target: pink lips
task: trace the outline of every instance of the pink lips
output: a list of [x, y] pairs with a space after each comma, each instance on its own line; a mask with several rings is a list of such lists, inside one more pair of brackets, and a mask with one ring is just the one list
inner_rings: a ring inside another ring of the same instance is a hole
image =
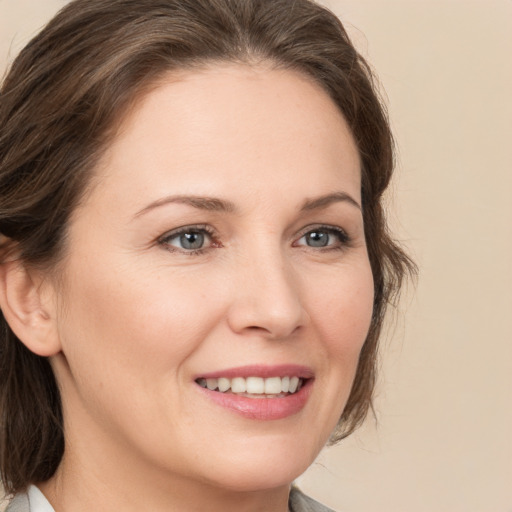
[[224, 393], [197, 386], [198, 390], [208, 399], [220, 406], [249, 419], [266, 421], [282, 419], [300, 412], [305, 406], [310, 395], [314, 380], [312, 370], [306, 367], [294, 365], [262, 366], [254, 365], [228, 369], [200, 375], [196, 379], [220, 378], [224, 377], [229, 378], [254, 376], [263, 378], [274, 377], [296, 376], [303, 379], [304, 383], [300, 390], [294, 393], [282, 397], [264, 398], [251, 398], [235, 394], [229, 391]]
[[300, 378], [307, 379], [313, 378], [314, 374], [310, 368], [298, 365], [278, 365], [274, 366], [252, 365], [245, 366], [212, 372], [205, 374], [198, 375], [194, 378], [219, 378], [224, 377], [228, 378], [257, 376], [262, 378], [275, 377], [296, 376]]

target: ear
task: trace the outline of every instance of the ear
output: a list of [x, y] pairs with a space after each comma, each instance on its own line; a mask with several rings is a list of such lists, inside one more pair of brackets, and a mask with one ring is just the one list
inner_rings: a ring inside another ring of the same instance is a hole
[[38, 355], [47, 357], [54, 355], [60, 351], [60, 344], [57, 332], [54, 298], [52, 292], [53, 288], [46, 284], [42, 278], [34, 271], [30, 271], [20, 260], [7, 261], [0, 264], [0, 307], [5, 319], [14, 333], [25, 345], [28, 349]]

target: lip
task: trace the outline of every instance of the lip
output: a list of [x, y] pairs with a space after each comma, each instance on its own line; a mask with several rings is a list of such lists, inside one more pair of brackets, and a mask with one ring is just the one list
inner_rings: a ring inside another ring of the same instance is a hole
[[311, 369], [303, 366], [293, 365], [265, 366], [254, 365], [228, 369], [200, 375], [196, 378], [217, 378], [224, 377], [228, 378], [253, 376], [266, 378], [271, 377], [297, 376], [306, 380], [300, 390], [295, 393], [283, 397], [265, 398], [250, 398], [229, 392], [212, 391], [196, 384], [197, 390], [208, 400], [219, 406], [245, 418], [253, 420], [268, 421], [283, 419], [298, 413], [304, 408], [311, 393], [314, 381], [314, 375]]
[[231, 379], [237, 377], [263, 377], [261, 378], [295, 376], [304, 379], [312, 379], [314, 376], [314, 372], [308, 367], [300, 365], [287, 364], [270, 366], [266, 365], [250, 365], [226, 369], [198, 375], [194, 377], [194, 381], [200, 378], [208, 379], [209, 378], [219, 378], [223, 377]]

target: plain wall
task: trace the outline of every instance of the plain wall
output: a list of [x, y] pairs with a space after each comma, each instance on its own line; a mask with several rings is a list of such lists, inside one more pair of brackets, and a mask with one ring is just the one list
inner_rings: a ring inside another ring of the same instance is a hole
[[[341, 512], [512, 512], [512, 208], [510, 199], [512, 184], [512, 0], [463, 0], [327, 0], [323, 1], [341, 17], [361, 52], [367, 56], [379, 75], [387, 95], [391, 119], [399, 149], [397, 175], [390, 200], [390, 217], [399, 238], [406, 243], [421, 268], [418, 285], [405, 295], [393, 328], [382, 344], [381, 376], [376, 401], [377, 423], [371, 418], [360, 431], [334, 448], [327, 449], [300, 482], [304, 490]], [[4, 69], [17, 50], [66, 2], [62, 0], [0, 0], [0, 69]]]

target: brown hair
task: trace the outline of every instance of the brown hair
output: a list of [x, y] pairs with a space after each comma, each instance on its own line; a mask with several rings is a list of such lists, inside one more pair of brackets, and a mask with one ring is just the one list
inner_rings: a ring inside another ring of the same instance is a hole
[[[92, 169], [114, 133], [113, 129], [134, 100], [165, 72], [215, 61], [251, 62], [266, 61], [278, 67], [299, 70], [319, 83], [339, 107], [349, 125], [360, 152], [362, 167], [362, 196], [366, 237], [375, 286], [375, 302], [370, 330], [362, 351], [352, 391], [332, 441], [346, 437], [363, 421], [370, 407], [375, 378], [377, 344], [386, 308], [413, 264], [391, 239], [387, 231], [381, 199], [393, 171], [393, 144], [385, 110], [380, 102], [369, 67], [353, 47], [340, 21], [329, 11], [309, 0], [76, 0], [68, 4], [20, 53], [5, 79], [0, 94], [0, 253], [2, 259], [13, 246], [23, 262], [52, 270], [65, 250], [67, 220], [86, 190]], [[4, 488], [12, 494], [31, 483], [49, 479], [57, 469], [65, 447], [59, 391], [48, 360], [31, 353], [17, 338], [0, 315], [0, 472]]]

